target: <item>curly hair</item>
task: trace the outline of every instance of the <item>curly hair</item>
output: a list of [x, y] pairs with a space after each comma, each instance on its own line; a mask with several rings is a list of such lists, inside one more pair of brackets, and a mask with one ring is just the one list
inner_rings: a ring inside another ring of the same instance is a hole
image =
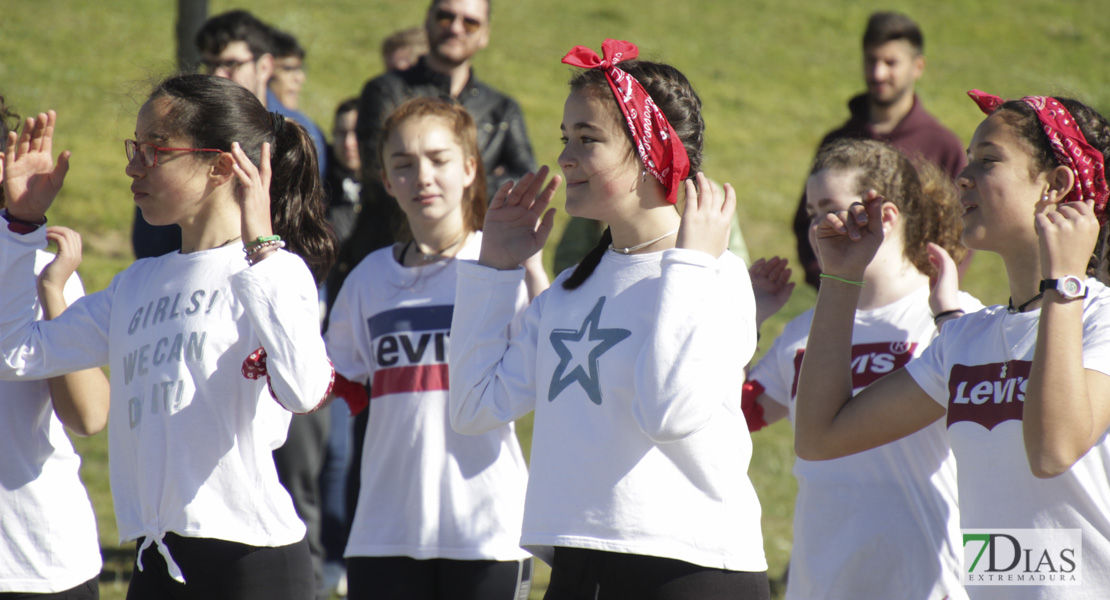
[[895, 148], [885, 143], [868, 139], [840, 139], [820, 147], [811, 169], [811, 175], [823, 170], [853, 170], [858, 172], [855, 182], [855, 192], [861, 195], [872, 189], [882, 195], [886, 201], [897, 206], [902, 216], [904, 244], [904, 257], [921, 272], [932, 278], [937, 272], [928, 259], [927, 244], [933, 242], [944, 248], [957, 263], [963, 260], [967, 251], [960, 240], [963, 228], [961, 217], [962, 211], [954, 183], [940, 167], [926, 160], [912, 161]]

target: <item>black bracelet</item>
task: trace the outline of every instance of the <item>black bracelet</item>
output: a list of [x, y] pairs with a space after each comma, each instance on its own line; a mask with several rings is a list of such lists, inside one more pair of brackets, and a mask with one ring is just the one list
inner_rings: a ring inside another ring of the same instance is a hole
[[35, 231], [48, 222], [44, 216], [42, 223], [36, 223], [17, 218], [13, 216], [5, 209], [0, 215], [8, 222], [7, 226], [10, 231], [22, 235]]
[[934, 324], [936, 324], [942, 319], [949, 316], [958, 314], [962, 315], [967, 313], [962, 309], [954, 309], [952, 310], [943, 311], [934, 316]]

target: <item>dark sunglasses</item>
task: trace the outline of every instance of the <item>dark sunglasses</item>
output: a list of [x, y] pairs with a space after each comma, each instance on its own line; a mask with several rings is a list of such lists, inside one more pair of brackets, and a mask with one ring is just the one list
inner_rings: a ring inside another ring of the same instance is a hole
[[482, 24], [480, 20], [470, 17], [462, 16], [444, 9], [437, 9], [434, 16], [436, 23], [441, 27], [446, 29], [451, 27], [457, 19], [462, 19], [463, 29], [468, 34], [472, 34], [476, 32], [481, 28]]

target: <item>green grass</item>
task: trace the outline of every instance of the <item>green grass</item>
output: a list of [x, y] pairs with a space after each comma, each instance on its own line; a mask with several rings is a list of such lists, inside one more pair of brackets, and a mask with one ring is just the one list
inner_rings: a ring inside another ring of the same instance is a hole
[[[736, 186], [743, 229], [753, 257], [777, 254], [794, 258], [793, 239], [787, 229], [813, 151], [822, 134], [845, 119], [847, 98], [861, 89], [859, 38], [867, 14], [876, 9], [903, 9], [916, 17], [926, 31], [929, 65], [918, 91], [928, 108], [967, 142], [981, 115], [963, 92], [976, 87], [1008, 97], [1038, 92], [1075, 95], [1104, 110], [1110, 109], [1110, 81], [1105, 76], [1110, 40], [1103, 25], [1106, 6], [1102, 0], [936, 0], [925, 5], [906, 0], [823, 2], [800, 0], [584, 1], [498, 0], [495, 5], [492, 44], [476, 61], [477, 73], [489, 83], [514, 95], [521, 102], [539, 161], [553, 165], [560, 149], [558, 128], [569, 69], [558, 61], [574, 43], [599, 49], [603, 37], [618, 37], [639, 43], [645, 57], [671, 62], [685, 72], [702, 94], [708, 126], [705, 170], [716, 179]], [[56, 148], [73, 150], [73, 169], [51, 216], [51, 222], [73, 226], [85, 235], [87, 251], [82, 273], [89, 290], [98, 290], [131, 261], [128, 234], [132, 211], [121, 141], [132, 136], [135, 114], [150, 84], [173, 69], [174, 1], [156, 0], [88, 2], [77, 0], [17, 0], [5, 4], [0, 24], [0, 90], [23, 115], [54, 107], [60, 113]], [[377, 51], [382, 37], [393, 30], [421, 22], [426, 2], [255, 0], [244, 7], [298, 36], [308, 51], [309, 76], [302, 109], [328, 130], [334, 105], [358, 93], [366, 79], [382, 70]], [[773, 577], [780, 575], [789, 557], [794, 481], [790, 473], [792, 435], [787, 425], [777, 425], [755, 436], [755, 452], [750, 471], [763, 502], [765, 543]], [[101, 435], [77, 443], [85, 457], [84, 478], [96, 505], [103, 547], [117, 548], [107, 480], [106, 437]], [[997, 258], [979, 254], [966, 279], [966, 288], [989, 304], [1006, 301], [1005, 278]], [[773, 339], [787, 320], [811, 305], [814, 295], [800, 288], [781, 315], [766, 325], [764, 340]], [[224, 0], [209, 0], [211, 14], [241, 6]], [[106, 584], [104, 598], [122, 598], [122, 586]]]

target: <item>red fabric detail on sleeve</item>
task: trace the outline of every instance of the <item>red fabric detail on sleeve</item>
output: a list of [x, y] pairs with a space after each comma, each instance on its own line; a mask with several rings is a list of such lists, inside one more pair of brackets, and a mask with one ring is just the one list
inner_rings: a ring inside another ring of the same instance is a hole
[[764, 418], [764, 408], [757, 402], [757, 398], [765, 392], [765, 388], [758, 381], [750, 380], [744, 383], [742, 387], [741, 406], [744, 415], [750, 432], [756, 432], [768, 425]]
[[9, 231], [21, 235], [27, 234], [37, 230], [45, 224], [46, 220], [44, 219], [43, 223], [34, 223], [11, 216], [5, 209], [2, 213], [3, 219], [7, 221], [7, 227]]
[[[267, 353], [263, 347], [259, 347], [256, 351], [252, 352], [244, 361], [242, 365], [242, 373], [244, 377], [256, 380], [266, 376], [267, 388], [272, 398], [288, 410], [286, 405], [280, 401], [274, 391], [270, 377], [267, 370]], [[299, 414], [308, 414], [316, 411], [326, 405], [327, 400], [336, 384], [337, 374], [332, 366], [329, 385], [323, 396], [315, 407], [305, 413], [295, 413]]]
[[242, 372], [245, 378], [257, 380], [264, 376], [268, 376], [266, 362], [266, 351], [261, 347], [250, 354], [244, 361], [242, 365]]
[[334, 395], [342, 399], [347, 403], [351, 416], [355, 416], [368, 408], [369, 402], [369, 398], [365, 386], [356, 382], [352, 382], [341, 375], [335, 374]]

